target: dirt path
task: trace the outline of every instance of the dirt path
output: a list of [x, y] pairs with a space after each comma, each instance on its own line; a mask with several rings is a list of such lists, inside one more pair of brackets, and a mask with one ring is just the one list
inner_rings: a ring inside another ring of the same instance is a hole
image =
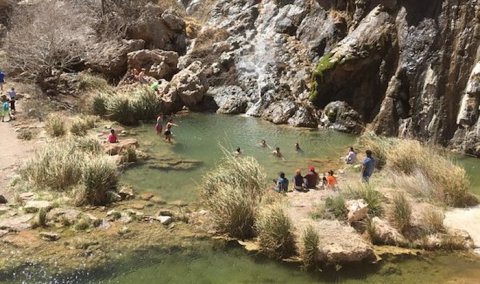
[[32, 153], [38, 144], [38, 141], [33, 140], [29, 141], [25, 141], [18, 139], [15, 129], [23, 120], [21, 106], [21, 102], [17, 104], [18, 111], [17, 116], [17, 120], [9, 122], [0, 122], [0, 195], [4, 195], [9, 200], [13, 197], [13, 193], [9, 186], [10, 181], [16, 170]]

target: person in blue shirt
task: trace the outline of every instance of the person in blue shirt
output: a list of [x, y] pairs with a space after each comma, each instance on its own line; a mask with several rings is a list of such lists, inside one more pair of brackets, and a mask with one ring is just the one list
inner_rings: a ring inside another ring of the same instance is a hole
[[276, 184], [275, 191], [280, 192], [288, 192], [288, 188], [289, 182], [287, 178], [285, 178], [285, 173], [281, 172], [280, 175], [279, 179], [277, 179]]
[[9, 118], [10, 121], [11, 119], [11, 115], [10, 117], [9, 109], [10, 105], [8, 100], [5, 100], [2, 105], [2, 109], [1, 107], [2, 113], [1, 112], [2, 116], [2, 122], [5, 122], [5, 118], [8, 114]]
[[5, 76], [4, 72], [0, 70], [0, 89], [3, 93], [3, 86], [5, 82]]
[[369, 182], [369, 180], [371, 176], [373, 173], [375, 166], [375, 161], [372, 156], [372, 151], [368, 150], [366, 150], [366, 156], [367, 156], [364, 160], [362, 164], [362, 168], [361, 172], [362, 174], [362, 178], [364, 182]]

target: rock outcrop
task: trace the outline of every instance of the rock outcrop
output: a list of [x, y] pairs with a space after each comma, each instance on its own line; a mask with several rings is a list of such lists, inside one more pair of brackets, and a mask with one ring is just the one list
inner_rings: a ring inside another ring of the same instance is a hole
[[158, 49], [152, 50], [143, 49], [128, 53], [128, 69], [135, 68], [139, 70], [146, 68], [145, 74], [149, 76], [153, 77], [157, 79], [169, 79], [178, 71], [177, 67], [178, 61], [178, 53], [171, 51], [166, 51]]

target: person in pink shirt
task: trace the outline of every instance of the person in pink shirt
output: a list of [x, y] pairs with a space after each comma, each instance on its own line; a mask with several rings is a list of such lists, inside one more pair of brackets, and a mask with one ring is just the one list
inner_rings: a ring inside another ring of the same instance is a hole
[[118, 138], [115, 133], [114, 129], [111, 129], [110, 133], [111, 132], [107, 138], [107, 142], [112, 143], [119, 143]]

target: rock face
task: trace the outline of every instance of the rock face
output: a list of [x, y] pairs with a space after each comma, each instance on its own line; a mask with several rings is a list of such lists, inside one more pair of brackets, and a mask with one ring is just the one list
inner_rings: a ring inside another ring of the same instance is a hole
[[169, 84], [168, 89], [166, 96], [172, 98], [179, 98], [186, 107], [194, 108], [201, 103], [208, 88], [202, 66], [201, 62], [195, 61], [185, 69], [182, 70], [173, 77]]
[[388, 222], [377, 217], [374, 217], [371, 222], [375, 229], [375, 236], [373, 240], [375, 244], [398, 245], [402, 245], [408, 243], [404, 236], [396, 229], [391, 226]]
[[134, 40], [123, 40], [119, 42], [111, 41], [97, 44], [91, 47], [87, 57], [87, 66], [93, 70], [102, 74], [108, 78], [114, 79], [119, 78], [125, 74], [127, 70], [127, 63], [128, 59], [127, 54], [134, 51], [143, 49], [145, 45], [145, 41], [141, 39], [136, 39]]
[[368, 211], [368, 204], [362, 199], [358, 199], [360, 200], [350, 200], [346, 201], [345, 206], [348, 211], [347, 218], [348, 222], [351, 223], [360, 221], [367, 217]]
[[153, 77], [157, 79], [162, 79], [166, 78], [169, 79], [178, 71], [177, 67], [178, 61], [178, 54], [173, 51], [166, 51], [157, 49], [153, 50], [148, 50], [144, 49], [128, 53], [128, 69], [135, 68], [138, 70], [145, 68], [146, 70], [146, 75]]

